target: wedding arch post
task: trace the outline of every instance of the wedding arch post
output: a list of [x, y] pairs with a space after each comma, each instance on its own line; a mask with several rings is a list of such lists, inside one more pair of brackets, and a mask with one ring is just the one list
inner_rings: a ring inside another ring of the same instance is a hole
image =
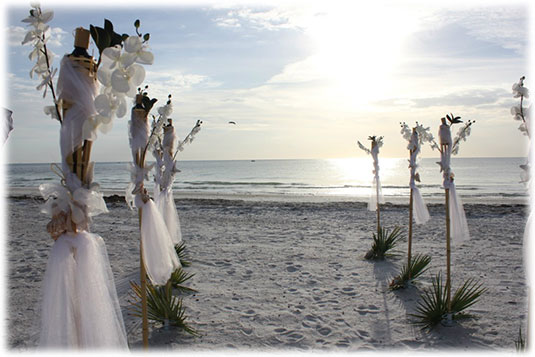
[[[380, 185], [378, 180], [379, 174], [378, 158], [374, 155], [374, 172], [375, 176], [374, 179], [376, 183], [376, 205], [377, 227], [377, 234], [379, 237], [381, 229], [380, 218], [380, 198], [379, 200], [380, 192]], [[372, 157], [374, 154], [374, 150], [378, 151], [376, 139], [375, 141], [375, 137], [371, 142], [371, 149]]]
[[[410, 185], [409, 211], [409, 215], [408, 238], [408, 248], [407, 267], [410, 267], [412, 250], [412, 237], [413, 215], [413, 197], [414, 191], [412, 185]], [[416, 148], [411, 147], [409, 150], [410, 161], [412, 164], [412, 158], [415, 152]], [[416, 128], [412, 128], [412, 135], [417, 135]], [[411, 278], [411, 269], [408, 269], [408, 275], [409, 281]], [[411, 182], [412, 184], [413, 177], [412, 170], [411, 166]]]
[[53, 171], [61, 177], [61, 182], [41, 184], [39, 188], [45, 201], [42, 211], [52, 216], [46, 229], [54, 241], [48, 259], [43, 282], [43, 294], [39, 348], [128, 348], [127, 339], [112, 272], [102, 237], [89, 231], [92, 216], [107, 212], [106, 204], [97, 184], [93, 182], [93, 163], [89, 161], [92, 143], [96, 136], [94, 127], [89, 128], [85, 125], [92, 120], [96, 114], [94, 102], [97, 92], [97, 64], [87, 52], [89, 45], [89, 31], [78, 27], [75, 32], [74, 51], [62, 57], [57, 85], [57, 98], [53, 78], [57, 70], [52, 68], [52, 58], [46, 46], [46, 25], [53, 17], [53, 11], [42, 11], [38, 4], [32, 4], [29, 17], [23, 20], [34, 28], [26, 34], [23, 44], [31, 42], [35, 48], [30, 55], [31, 60], [37, 59], [36, 64], [30, 73], [41, 76], [42, 81], [38, 88], [52, 91], [54, 106], [45, 107], [45, 112], [61, 123], [60, 132], [61, 168]]
[[[142, 226], [143, 210], [141, 206], [138, 209], [138, 213], [140, 236], [140, 276], [141, 296], [142, 318], [142, 339], [144, 348], [148, 350], [148, 325], [147, 302], [147, 276], [143, 254], [143, 241], [141, 238]], [[134, 107], [132, 110], [132, 121], [139, 121], [138, 126], [148, 126], [148, 113], [143, 109]], [[135, 163], [142, 171], [145, 167], [145, 155], [146, 151], [141, 147], [135, 151]], [[142, 181], [141, 181], [140, 185], [135, 188], [141, 195], [143, 202], [146, 202], [146, 190]], [[141, 105], [143, 96], [139, 94], [136, 97], [136, 106]]]
[[[444, 184], [445, 192], [445, 209], [446, 231], [446, 262], [447, 266], [446, 277], [447, 307], [448, 315], [448, 321], [451, 321], [451, 246], [450, 239], [451, 241], [450, 220], [450, 200], [449, 202], [450, 191], [449, 184]], [[439, 131], [440, 151], [443, 158], [442, 160], [447, 159], [448, 165], [449, 166], [449, 161], [451, 153], [451, 146], [452, 144], [450, 127], [446, 123], [446, 119], [442, 117]], [[445, 175], [449, 176], [449, 167], [447, 171], [445, 171]], [[447, 177], [444, 182], [446, 183], [450, 177]]]

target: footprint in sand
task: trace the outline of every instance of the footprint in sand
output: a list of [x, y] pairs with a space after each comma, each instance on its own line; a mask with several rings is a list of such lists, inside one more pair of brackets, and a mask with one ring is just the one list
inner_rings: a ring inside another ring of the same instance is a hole
[[377, 306], [373, 305], [369, 305], [367, 306], [363, 305], [359, 305], [356, 311], [361, 315], [370, 314], [375, 314], [379, 313], [379, 309]]
[[318, 334], [319, 332], [322, 336], [326, 336], [330, 334], [332, 330], [330, 328], [326, 327], [322, 327], [318, 329], [317, 328]]

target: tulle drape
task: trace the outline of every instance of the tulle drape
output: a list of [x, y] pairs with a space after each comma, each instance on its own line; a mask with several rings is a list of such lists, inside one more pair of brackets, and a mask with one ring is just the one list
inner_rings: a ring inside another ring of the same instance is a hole
[[168, 230], [158, 209], [152, 200], [149, 200], [141, 206], [142, 212], [141, 236], [143, 247], [143, 258], [146, 267], [147, 275], [154, 285], [165, 285], [174, 271], [181, 266]]
[[75, 61], [67, 56], [64, 56], [62, 60], [57, 84], [58, 98], [62, 100], [64, 107], [68, 108], [64, 113], [60, 134], [60, 144], [62, 160], [62, 168], [64, 172], [68, 172], [69, 168], [65, 160], [68, 155], [81, 145], [84, 139], [89, 139], [83, 136], [83, 127], [87, 119], [96, 114], [94, 101], [97, 90], [97, 83], [92, 77], [88, 76], [85, 69], [80, 67]]
[[166, 225], [172, 241], [174, 245], [178, 245], [182, 243], [182, 238], [179, 218], [174, 199], [172, 190], [168, 189], [155, 193], [155, 202], [164, 220]]
[[373, 211], [377, 211], [377, 201], [381, 204], [384, 203], [384, 198], [382, 192], [382, 190], [379, 173], [379, 163], [378, 159], [379, 149], [379, 145], [375, 145], [370, 152], [373, 160], [373, 164], [374, 168], [373, 173], [374, 175], [372, 183], [372, 189], [370, 193], [370, 196], [368, 204], [368, 210]]
[[[60, 134], [60, 145], [62, 160], [62, 184], [46, 184], [39, 186], [46, 203], [41, 211], [52, 216], [52, 222], [57, 223], [61, 229], [50, 252], [43, 282], [43, 296], [41, 316], [40, 347], [47, 348], [127, 348], [126, 334], [113, 278], [104, 242], [100, 236], [87, 232], [91, 217], [107, 211], [102, 195], [98, 190], [98, 185], [92, 183], [93, 165], [89, 162], [84, 187], [76, 174], [72, 173], [66, 159], [86, 138], [83, 133], [84, 123], [96, 112], [93, 102], [96, 91], [96, 81], [90, 77], [84, 68], [80, 68], [73, 60], [66, 56], [62, 59], [60, 74], [58, 81], [58, 95], [65, 109]], [[56, 220], [62, 213], [67, 217], [66, 225], [61, 226], [61, 220]]]
[[83, 231], [78, 233], [65, 233], [56, 240], [51, 250], [43, 282], [44, 295], [42, 305], [41, 329], [40, 334], [40, 347], [47, 348], [127, 348], [127, 339], [120, 307], [112, 274], [104, 242], [98, 235]]
[[[442, 147], [440, 164], [443, 175], [443, 185], [445, 189], [449, 189], [449, 202], [450, 224], [450, 234], [453, 242], [462, 242], [469, 239], [469, 232], [464, 210], [461, 200], [457, 193], [453, 177], [450, 166], [452, 148], [451, 141], [451, 134], [449, 126], [445, 124], [441, 124], [439, 131], [439, 138]], [[443, 144], [448, 144], [444, 146], [442, 146]]]
[[429, 220], [430, 216], [426, 205], [421, 194], [419, 189], [416, 185], [416, 181], [419, 180], [419, 174], [416, 172], [418, 167], [417, 161], [417, 157], [420, 151], [420, 147], [418, 135], [417, 131], [413, 130], [409, 144], [409, 150], [411, 150], [410, 158], [409, 162], [410, 174], [410, 187], [412, 190], [413, 207], [414, 219], [417, 224], [424, 224]]
[[136, 162], [139, 158], [140, 153], [144, 152], [149, 140], [149, 125], [144, 111], [133, 109], [131, 119], [129, 123], [129, 135], [134, 163], [131, 167], [131, 184], [128, 189], [130, 197], [127, 196], [127, 201], [133, 201], [135, 207], [140, 208], [142, 216], [141, 223], [141, 230], [142, 252], [144, 262], [148, 277], [154, 285], [165, 285], [174, 271], [181, 266], [180, 262], [175, 250], [172, 238], [168, 230], [166, 223], [154, 201], [147, 196], [142, 191], [144, 180], [148, 179], [147, 175], [152, 166], [139, 167], [138, 163]]

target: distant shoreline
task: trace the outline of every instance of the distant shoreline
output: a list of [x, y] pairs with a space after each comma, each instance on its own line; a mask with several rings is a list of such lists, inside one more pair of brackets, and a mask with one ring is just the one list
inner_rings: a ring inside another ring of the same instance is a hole
[[[221, 193], [179, 192], [175, 189], [174, 194], [175, 200], [214, 200], [237, 201], [266, 202], [317, 203], [358, 203], [367, 204], [367, 198], [360, 197], [328, 195], [302, 195], [280, 194], [245, 194]], [[529, 197], [462, 197], [463, 204], [478, 205], [507, 205], [514, 206], [518, 205], [529, 206]], [[24, 188], [15, 187], [9, 188], [5, 191], [6, 199], [42, 199], [38, 187], [32, 188]], [[105, 199], [109, 202], [124, 201], [124, 191], [116, 190], [102, 190]], [[385, 196], [385, 205], [408, 206], [408, 197], [402, 196]], [[440, 198], [424, 198], [427, 205], [441, 205], [445, 202]]]

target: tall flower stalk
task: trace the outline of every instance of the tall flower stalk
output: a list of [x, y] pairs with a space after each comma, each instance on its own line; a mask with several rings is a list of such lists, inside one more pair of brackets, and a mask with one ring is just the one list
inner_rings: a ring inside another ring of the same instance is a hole
[[29, 59], [36, 62], [30, 72], [31, 79], [36, 74], [41, 80], [40, 84], [35, 88], [38, 90], [44, 89], [42, 98], [46, 97], [47, 89], [49, 89], [53, 98], [54, 106], [44, 108], [45, 114], [49, 115], [61, 123], [62, 121], [61, 109], [57, 99], [53, 81], [54, 77], [57, 72], [57, 68], [52, 67], [54, 55], [47, 47], [47, 43], [49, 38], [50, 26], [46, 24], [53, 19], [54, 14], [52, 10], [43, 11], [38, 3], [32, 3], [29, 17], [22, 20], [22, 22], [27, 23], [30, 29], [26, 34], [22, 44], [32, 43], [33, 49], [29, 55]]

